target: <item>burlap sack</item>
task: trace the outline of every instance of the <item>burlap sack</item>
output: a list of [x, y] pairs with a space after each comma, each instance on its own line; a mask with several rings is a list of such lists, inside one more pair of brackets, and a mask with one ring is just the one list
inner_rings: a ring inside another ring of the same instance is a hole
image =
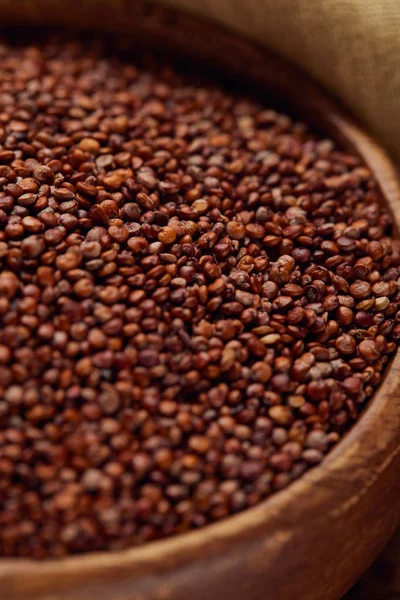
[[322, 85], [346, 104], [388, 148], [400, 160], [400, 0], [161, 0], [208, 17], [242, 33], [273, 49], [298, 65], [318, 80]]

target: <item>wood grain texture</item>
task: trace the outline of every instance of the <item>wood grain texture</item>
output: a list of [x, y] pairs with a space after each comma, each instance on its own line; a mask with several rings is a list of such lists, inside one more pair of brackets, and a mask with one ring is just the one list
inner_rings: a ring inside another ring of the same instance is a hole
[[362, 577], [358, 583], [343, 597], [343, 600], [400, 600], [400, 530], [399, 528], [378, 558]]
[[[400, 466], [400, 354], [397, 353], [379, 390], [359, 421], [321, 465], [308, 473], [288, 488], [249, 510], [197, 531], [121, 552], [92, 554], [39, 563], [27, 560], [0, 560], [0, 598], [6, 600], [193, 600], [238, 600], [244, 598], [251, 600], [337, 600], [359, 577], [380, 551], [394, 530], [400, 514], [400, 487], [398, 481]], [[179, 52], [228, 71], [241, 80], [246, 87], [250, 83], [281, 97], [301, 115], [362, 156], [373, 172], [395, 217], [397, 228], [400, 224], [400, 187], [393, 166], [383, 151], [306, 77], [280, 59], [201, 21], [139, 3], [100, 2], [93, 13], [93, 0], [86, 0], [79, 11], [71, 11], [69, 4], [46, 0], [46, 17], [51, 23], [114, 30], [123, 27], [142, 43], [156, 39], [159, 46], [167, 45]], [[25, 13], [15, 10], [15, 4], [8, 1], [3, 20], [43, 23], [43, 14], [35, 10], [42, 0], [36, 0]]]

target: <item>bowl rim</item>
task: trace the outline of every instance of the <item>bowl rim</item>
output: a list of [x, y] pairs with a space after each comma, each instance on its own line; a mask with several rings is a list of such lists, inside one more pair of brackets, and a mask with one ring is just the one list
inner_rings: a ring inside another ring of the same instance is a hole
[[[321, 497], [317, 504], [312, 498], [306, 501], [313, 489], [322, 490], [322, 505], [338, 516], [345, 514], [392, 464], [400, 456], [400, 439], [397, 433], [400, 429], [400, 406], [396, 377], [400, 370], [400, 350], [386, 368], [383, 381], [359, 419], [319, 466], [315, 467], [284, 489], [268, 497], [255, 506], [198, 529], [157, 541], [115, 552], [106, 551], [75, 555], [41, 561], [21, 558], [0, 558], [0, 586], [13, 585], [12, 589], [19, 589], [18, 577], [23, 576], [22, 586], [30, 585], [29, 590], [53, 589], [61, 581], [68, 585], [68, 579], [75, 585], [88, 577], [107, 578], [111, 572], [138, 578], [189, 564], [198, 553], [221, 555], [227, 547], [249, 537], [275, 535], [285, 536], [292, 526], [304, 517], [306, 525], [313, 511], [320, 512]], [[341, 144], [360, 155], [375, 176], [394, 218], [396, 230], [400, 228], [400, 185], [395, 168], [384, 150], [307, 76], [272, 52], [199, 18], [163, 8], [157, 8], [146, 15], [142, 22], [136, 23], [145, 38], [157, 34], [160, 44], [168, 43], [175, 50], [184, 49], [204, 62], [213, 60], [217, 51], [223, 49], [223, 57], [218, 66], [242, 73], [254, 82], [270, 87], [303, 117], [326, 132]], [[348, 483], [349, 472], [356, 471], [360, 463], [360, 455], [373, 466], [369, 477]], [[201, 37], [206, 31], [210, 37], [210, 44], [200, 49]], [[168, 38], [162, 32], [167, 19], [169, 29]], [[345, 477], [340, 478], [345, 466]]]

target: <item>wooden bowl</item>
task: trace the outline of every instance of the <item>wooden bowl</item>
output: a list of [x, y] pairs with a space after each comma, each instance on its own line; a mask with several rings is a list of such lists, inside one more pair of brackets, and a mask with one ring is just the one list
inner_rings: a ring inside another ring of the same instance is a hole
[[[399, 381], [400, 357], [399, 351], [387, 371], [383, 382], [359, 421], [322, 463], [290, 486], [255, 507], [199, 530], [121, 552], [91, 554], [41, 562], [18, 559], [0, 560], [0, 598], [7, 600], [194, 600], [238, 600], [242, 598], [253, 600], [336, 600], [353, 584], [372, 561], [394, 530], [400, 511], [400, 487], [397, 480], [400, 467], [400, 404]], [[183, 15], [137, 3], [84, 1], [77, 10], [58, 0], [46, 2], [43, 14], [44, 0], [26, 3], [26, 10], [21, 11], [21, 3], [1, 0], [2, 22], [51, 23], [113, 31], [127, 30], [144, 43], [150, 39], [184, 54], [230, 72], [245, 84], [249, 81], [282, 97], [300, 115], [360, 155], [374, 173], [398, 226], [400, 222], [400, 189], [394, 167], [382, 149], [302, 74], [275, 56], [210, 24]]]
[[385, 548], [371, 566], [352, 589], [344, 596], [343, 600], [395, 600], [400, 598], [400, 529], [398, 529]]

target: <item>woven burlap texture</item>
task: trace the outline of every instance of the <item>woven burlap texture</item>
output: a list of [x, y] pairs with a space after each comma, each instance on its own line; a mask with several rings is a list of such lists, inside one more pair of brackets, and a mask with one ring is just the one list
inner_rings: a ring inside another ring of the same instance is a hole
[[400, 0], [162, 0], [167, 3], [198, 13], [239, 32], [273, 49], [301, 67], [352, 110], [400, 161]]

